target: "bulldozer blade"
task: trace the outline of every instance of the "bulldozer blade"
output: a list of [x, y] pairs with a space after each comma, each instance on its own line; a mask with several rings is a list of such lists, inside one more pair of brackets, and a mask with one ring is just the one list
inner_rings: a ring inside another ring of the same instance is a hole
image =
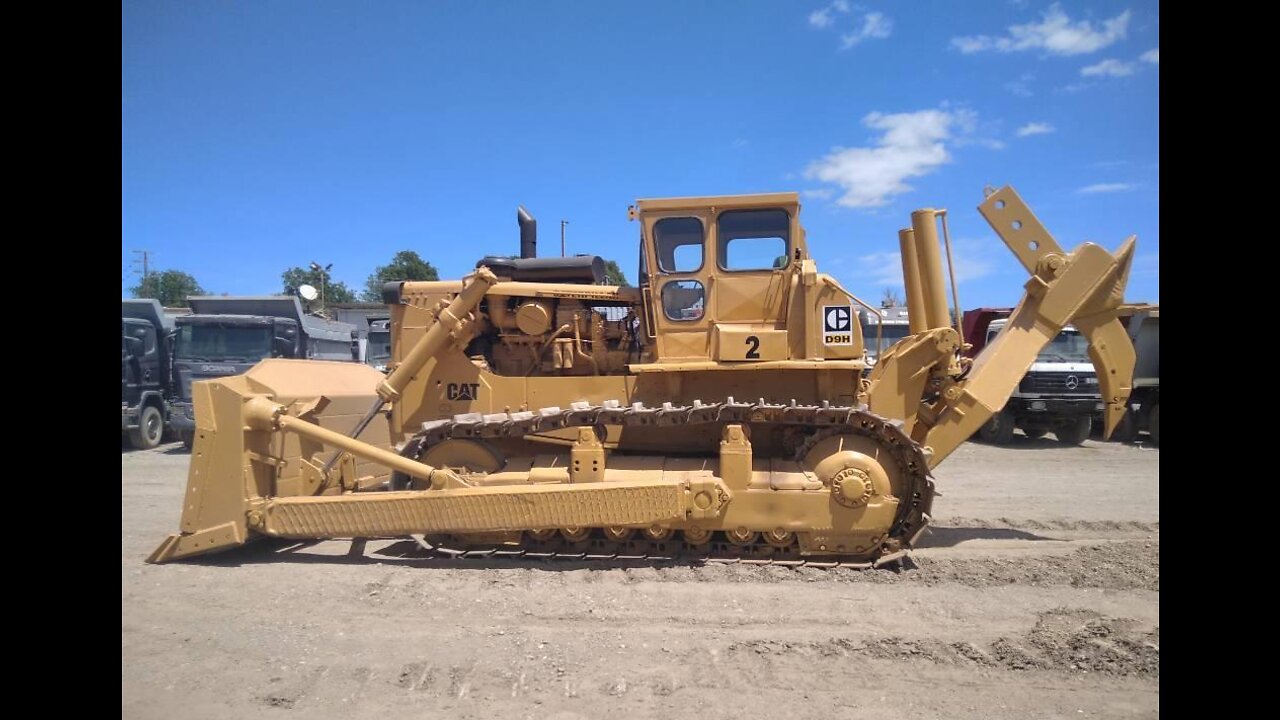
[[[289, 361], [268, 359], [241, 376], [197, 383], [198, 435], [193, 454], [181, 532], [168, 537], [147, 560], [157, 563], [240, 546], [256, 535], [304, 539], [393, 537], [424, 533], [501, 532], [592, 526], [643, 526], [718, 516], [732, 497], [722, 481], [714, 477], [655, 476], [649, 479], [578, 483], [537, 483], [470, 487], [450, 471], [432, 468], [389, 451], [385, 423], [371, 423], [358, 441], [346, 434], [363, 418], [362, 409], [373, 395], [357, 388], [373, 388], [380, 374], [362, 365], [308, 362], [308, 373], [296, 372]], [[377, 490], [387, 475], [386, 465], [428, 481], [439, 475], [452, 489], [352, 492], [356, 489]], [[336, 449], [365, 463], [344, 462], [338, 478], [319, 471], [322, 457]]]
[[[352, 428], [376, 397], [374, 391], [384, 374], [364, 364], [307, 360], [272, 359], [261, 362], [242, 375], [192, 383], [196, 430], [179, 532], [169, 536], [147, 560], [154, 563], [240, 546], [250, 539], [249, 514], [269, 496], [340, 492], [340, 486], [319, 488], [320, 477], [314, 472], [307, 472], [305, 460], [315, 458], [322, 445], [299, 436], [250, 429], [245, 414], [246, 401], [266, 395], [279, 404], [310, 411], [308, 417], [319, 426], [344, 433]], [[386, 449], [391, 448], [387, 423], [373, 423], [361, 438], [367, 443]], [[373, 484], [390, 475], [387, 470], [367, 462], [356, 462], [354, 473]]]

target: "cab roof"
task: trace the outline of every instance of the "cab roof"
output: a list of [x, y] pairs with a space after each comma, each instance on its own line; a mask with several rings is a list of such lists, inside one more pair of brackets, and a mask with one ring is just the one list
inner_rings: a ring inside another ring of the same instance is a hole
[[638, 199], [636, 205], [639, 212], [654, 211], [702, 209], [710, 207], [719, 209], [732, 208], [749, 208], [786, 206], [799, 207], [799, 194], [794, 192], [708, 196]]

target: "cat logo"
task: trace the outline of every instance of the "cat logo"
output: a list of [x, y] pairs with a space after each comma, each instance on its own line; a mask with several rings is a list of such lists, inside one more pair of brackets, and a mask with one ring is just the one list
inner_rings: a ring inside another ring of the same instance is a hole
[[447, 399], [451, 401], [462, 400], [473, 401], [478, 399], [479, 389], [479, 383], [447, 383], [446, 394]]
[[852, 307], [848, 305], [839, 306], [823, 306], [822, 310], [823, 324], [823, 339], [824, 345], [832, 346], [837, 345], [853, 345], [852, 329]]

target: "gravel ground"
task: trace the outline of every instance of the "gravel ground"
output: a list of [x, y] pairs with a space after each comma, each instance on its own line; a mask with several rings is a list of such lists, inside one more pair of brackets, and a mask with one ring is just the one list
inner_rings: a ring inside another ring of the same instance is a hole
[[122, 451], [122, 716], [220, 718], [232, 716], [522, 718], [662, 717], [666, 720], [732, 718], [763, 713], [780, 718], [939, 717], [957, 718], [1152, 717], [1159, 715], [1159, 450], [1090, 440], [1077, 449], [1021, 438], [1009, 448], [967, 443], [938, 468], [935, 524], [906, 569], [892, 571], [643, 563], [437, 561], [414, 556], [403, 542], [323, 542], [293, 547], [260, 546], [199, 561], [149, 567], [142, 560], [177, 525], [189, 457], [177, 443], [149, 451]]

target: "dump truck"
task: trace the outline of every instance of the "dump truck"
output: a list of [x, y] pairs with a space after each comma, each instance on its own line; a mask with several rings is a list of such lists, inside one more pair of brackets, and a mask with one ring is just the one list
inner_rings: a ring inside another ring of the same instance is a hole
[[391, 328], [389, 319], [370, 319], [368, 333], [365, 345], [365, 353], [364, 362], [381, 371], [385, 371], [386, 367], [392, 356], [391, 343]]
[[177, 317], [174, 355], [175, 393], [170, 405], [170, 422], [188, 450], [193, 446], [196, 426], [191, 390], [192, 382], [242, 373], [265, 358], [352, 361], [359, 357], [355, 326], [304, 313], [299, 300], [291, 296], [193, 296], [188, 299], [193, 314]]
[[1159, 445], [1159, 410], [1160, 406], [1159, 383], [1159, 304], [1136, 303], [1123, 305], [1118, 309], [1118, 316], [1125, 327], [1135, 348], [1136, 362], [1128, 410], [1113, 435], [1113, 439], [1130, 442], [1138, 439], [1141, 432], [1147, 432], [1153, 445]]
[[122, 439], [136, 449], [149, 449], [160, 445], [168, 423], [168, 402], [173, 392], [171, 351], [174, 320], [168, 316], [157, 299], [138, 299], [134, 300], [122, 300]]
[[[1105, 406], [1099, 390], [1099, 379], [1089, 356], [1088, 341], [1075, 326], [1066, 325], [1039, 353], [1003, 408], [985, 423], [979, 432], [981, 439], [998, 444], [1007, 444], [1013, 440], [1014, 429], [1020, 429], [1029, 439], [1038, 439], [1051, 432], [1062, 445], [1079, 446], [1090, 436], [1094, 416], [1101, 418]], [[971, 358], [979, 355], [986, 344], [998, 336], [1008, 322], [1013, 308], [979, 308], [965, 312], [963, 327]]]
[[[989, 193], [978, 209], [1031, 276], [1025, 296], [998, 335], [976, 359], [965, 358], [949, 312], [938, 225], [946, 210], [919, 209], [899, 235], [913, 335], [886, 349], [865, 379], [864, 339], [854, 311], [862, 302], [818, 266], [808, 249], [797, 193], [643, 199], [627, 211], [639, 228], [640, 263], [637, 288], [590, 284], [589, 260], [536, 258], [536, 236], [523, 242], [521, 257], [457, 280], [395, 283], [383, 290], [392, 318], [393, 358], [386, 375], [366, 365], [267, 359], [238, 376], [192, 383], [197, 431], [179, 532], [168, 536], [147, 559], [162, 562], [238, 547], [253, 539], [412, 538], [428, 553], [452, 557], [682, 558], [878, 567], [899, 563], [930, 523], [935, 492], [932, 470], [1002, 407], [1042, 348], [1072, 321], [1088, 339], [1106, 403], [1108, 433], [1125, 413], [1134, 359], [1130, 340], [1116, 317], [1137, 240], [1132, 236], [1114, 253], [1087, 241], [1069, 251], [1060, 247], [1011, 187]], [[620, 320], [605, 320], [610, 308], [626, 313]]]

